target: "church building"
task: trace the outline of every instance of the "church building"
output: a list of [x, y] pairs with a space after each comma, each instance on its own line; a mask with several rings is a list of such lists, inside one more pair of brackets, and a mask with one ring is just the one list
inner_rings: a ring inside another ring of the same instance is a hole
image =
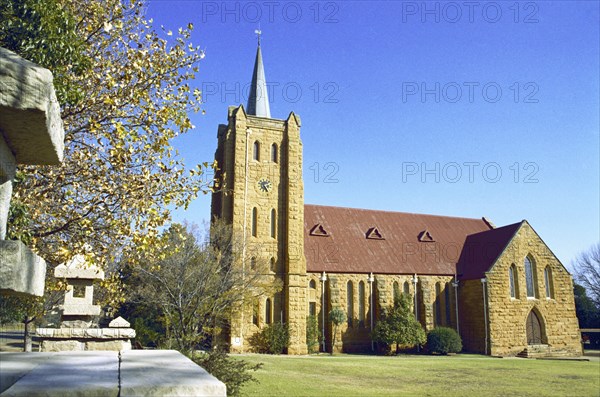
[[289, 324], [291, 339], [288, 354], [307, 354], [306, 332], [307, 316], [318, 317], [319, 329], [326, 338], [321, 350], [330, 352], [333, 328], [326, 315], [334, 306], [344, 310], [349, 320], [338, 329], [335, 350], [346, 352], [372, 352], [375, 348], [370, 336], [382, 309], [392, 305], [394, 292], [410, 295], [415, 315], [426, 331], [438, 326], [452, 327], [460, 333], [465, 351], [500, 356], [581, 355], [580, 336], [575, 312], [572, 276], [526, 220], [498, 228], [485, 217], [477, 219], [304, 204], [301, 120], [293, 111], [285, 120], [271, 118], [261, 49], [259, 40], [248, 104], [229, 108], [227, 123], [218, 126], [218, 144], [215, 156], [219, 169], [216, 176], [220, 189], [213, 193], [211, 215], [233, 225], [233, 235], [243, 242], [242, 268], [251, 269], [259, 262], [267, 264], [265, 278], [284, 285], [280, 292], [264, 297], [231, 321], [229, 335], [232, 352], [250, 351], [249, 338], [266, 325], [278, 321]]

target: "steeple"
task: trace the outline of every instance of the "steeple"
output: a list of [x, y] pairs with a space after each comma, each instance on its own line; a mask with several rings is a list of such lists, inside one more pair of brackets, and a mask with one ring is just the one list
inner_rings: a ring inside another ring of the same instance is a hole
[[261, 117], [270, 118], [270, 111], [267, 88], [263, 64], [260, 43], [260, 37], [261, 33], [260, 29], [255, 31], [258, 37], [258, 43], [255, 63], [252, 78], [247, 107], [247, 114]]

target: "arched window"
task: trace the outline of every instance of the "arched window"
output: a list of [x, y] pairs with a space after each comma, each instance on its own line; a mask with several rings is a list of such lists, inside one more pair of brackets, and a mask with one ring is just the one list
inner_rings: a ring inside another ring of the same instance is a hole
[[348, 281], [347, 286], [347, 318], [348, 326], [352, 328], [353, 322], [353, 313], [354, 309], [353, 294], [353, 285], [352, 281]]
[[276, 272], [276, 261], [274, 257], [271, 257], [270, 262], [270, 271], [272, 272]]
[[530, 257], [526, 257], [524, 261], [526, 279], [526, 283], [527, 297], [530, 298], [536, 298], [536, 288], [535, 265]]
[[270, 234], [271, 232], [271, 238], [276, 238], [276, 211], [277, 210], [273, 209], [271, 211], [270, 230], [271, 228]]
[[546, 294], [546, 298], [552, 299], [554, 297], [553, 284], [551, 268], [548, 265], [544, 270], [544, 275]]
[[398, 296], [398, 299], [400, 294], [399, 283], [396, 281], [394, 281], [393, 284], [393, 297], [394, 301]]
[[252, 216], [251, 229], [252, 235], [253, 237], [257, 237], [257, 231], [258, 215], [258, 211], [256, 207], [252, 209]]
[[258, 161], [260, 161], [260, 143], [259, 141], [255, 141], [253, 147], [253, 160]]
[[365, 311], [365, 285], [363, 281], [360, 281], [358, 287], [358, 292], [359, 298], [358, 296], [359, 312], [359, 324], [360, 326], [364, 326], [366, 314]]
[[278, 161], [278, 148], [276, 143], [273, 143], [271, 147], [271, 161], [275, 163], [279, 162]]
[[309, 288], [314, 289], [316, 289], [316, 284], [315, 280], [310, 280], [309, 284]]
[[517, 288], [516, 284], [517, 282], [516, 265], [512, 264], [509, 269], [509, 279], [510, 297], [513, 298], [517, 298], [518, 294], [517, 292]]
[[437, 282], [435, 286], [435, 301], [434, 306], [435, 304], [434, 319], [434, 325], [436, 326], [440, 326], [441, 324], [441, 286], [439, 282]]
[[256, 258], [254, 257], [252, 257], [250, 261], [250, 266], [251, 270], [255, 270], [256, 268]]
[[267, 298], [265, 308], [265, 323], [267, 324], [271, 324], [272, 320], [272, 308], [271, 299], [269, 298]]
[[407, 297], [411, 296], [410, 295], [410, 283], [407, 281], [405, 281], [403, 287], [403, 294]]

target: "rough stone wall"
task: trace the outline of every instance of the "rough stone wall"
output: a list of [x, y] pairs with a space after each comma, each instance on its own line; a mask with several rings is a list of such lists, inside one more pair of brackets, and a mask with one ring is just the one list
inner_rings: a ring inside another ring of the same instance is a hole
[[[572, 277], [528, 223], [524, 223], [496, 263], [487, 274], [488, 282], [490, 337], [491, 354], [504, 356], [515, 355], [527, 348], [526, 319], [533, 308], [542, 322], [542, 343], [548, 345], [546, 351], [547, 355], [581, 355], [581, 349], [579, 329], [575, 311]], [[528, 256], [533, 259], [535, 275], [535, 298], [527, 298], [524, 259]], [[509, 268], [513, 263], [518, 271], [516, 277], [518, 294], [515, 299], [510, 297]], [[551, 270], [550, 287], [550, 297], [546, 297], [546, 290], [544, 270], [547, 266]]]
[[[389, 275], [375, 274], [373, 286], [373, 307], [371, 307], [371, 294], [368, 279], [368, 274], [327, 274], [326, 297], [325, 327], [327, 346], [327, 351], [329, 351], [333, 331], [329, 323], [327, 316], [332, 307], [339, 307], [349, 316], [348, 309], [352, 309], [352, 322], [343, 324], [339, 327], [336, 341], [335, 351], [351, 353], [358, 352], [370, 352], [372, 348], [371, 339], [371, 310], [373, 310], [374, 326], [380, 317], [381, 309], [393, 306], [394, 282], [398, 283], [399, 292], [403, 294], [405, 281], [409, 283], [409, 293], [411, 297], [411, 305], [414, 306], [414, 284], [412, 275]], [[445, 299], [441, 296], [436, 298], [435, 284], [440, 281], [441, 285], [452, 282], [453, 276], [418, 276], [420, 281], [419, 286], [426, 285], [424, 292], [419, 294], [423, 300], [419, 305], [428, 308], [423, 317], [425, 321], [425, 330], [434, 328], [434, 307], [436, 299]], [[322, 291], [321, 273], [309, 273], [307, 284], [313, 279], [316, 287], [312, 292], [309, 288], [307, 294], [309, 303], [314, 301], [320, 332], [323, 328]], [[440, 325], [455, 327], [455, 312], [454, 293], [451, 293], [450, 316], [443, 315]], [[359, 288], [360, 282], [364, 282], [364, 318], [361, 318], [361, 306]], [[348, 282], [352, 282], [352, 306], [348, 306]], [[444, 300], [441, 305], [446, 305]]]
[[485, 350], [485, 329], [483, 299], [483, 291], [480, 279], [474, 280], [460, 280], [458, 295], [459, 303], [459, 329], [463, 344], [463, 351], [483, 354]]

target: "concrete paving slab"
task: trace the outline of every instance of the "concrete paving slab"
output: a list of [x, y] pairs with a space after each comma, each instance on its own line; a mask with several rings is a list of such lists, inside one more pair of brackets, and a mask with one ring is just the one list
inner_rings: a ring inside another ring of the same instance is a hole
[[[116, 397], [119, 393], [119, 361], [117, 352], [63, 352], [61, 353], [46, 353], [49, 357], [33, 368], [15, 383], [1, 394], [4, 397], [20, 396], [37, 397], [64, 397], [79, 396]], [[35, 354], [43, 357], [44, 353], [31, 353], [32, 358]], [[24, 361], [21, 354], [20, 363]], [[0, 357], [4, 358], [4, 354]]]
[[6, 390], [33, 369], [50, 358], [53, 354], [41, 353], [6, 352], [0, 352], [0, 393]]
[[122, 352], [121, 373], [121, 396], [226, 396], [226, 389], [225, 385], [179, 352], [172, 350], [133, 350]]

